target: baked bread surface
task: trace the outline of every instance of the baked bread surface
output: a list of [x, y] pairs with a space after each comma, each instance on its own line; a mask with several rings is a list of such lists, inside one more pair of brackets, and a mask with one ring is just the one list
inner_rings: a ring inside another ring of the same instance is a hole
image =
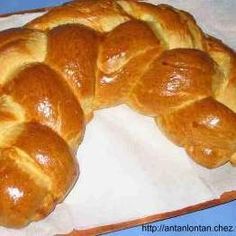
[[0, 84], [1, 88], [0, 103], [0, 194], [0, 225], [18, 228], [45, 217], [55, 208], [56, 204], [62, 201], [71, 189], [79, 174], [75, 153], [82, 140], [86, 124], [92, 119], [95, 110], [122, 104], [126, 104], [138, 112], [153, 117], [164, 134], [176, 144], [184, 148], [194, 161], [208, 168], [214, 168], [229, 162], [236, 165], [236, 59], [235, 52], [220, 41], [203, 33], [190, 14], [164, 4], [155, 5], [128, 0], [79, 0], [54, 8], [44, 15], [21, 27], [0, 32]]

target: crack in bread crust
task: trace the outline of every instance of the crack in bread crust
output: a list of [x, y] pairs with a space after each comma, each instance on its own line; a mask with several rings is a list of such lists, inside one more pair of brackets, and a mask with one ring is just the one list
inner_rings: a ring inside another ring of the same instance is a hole
[[53, 183], [50, 177], [44, 173], [43, 169], [26, 153], [22, 150], [16, 147], [12, 146], [12, 147], [3, 149], [3, 152], [7, 152], [7, 156], [14, 161], [20, 170], [27, 173], [37, 184], [37, 185], [41, 186], [48, 191], [52, 193], [53, 191]]
[[[21, 227], [50, 213], [58, 202], [62, 200], [70, 190], [78, 176], [78, 168], [75, 159], [75, 150], [82, 140], [86, 123], [92, 118], [94, 110], [125, 103], [142, 114], [152, 116], [166, 135], [177, 144], [184, 147], [193, 160], [208, 168], [215, 168], [229, 161], [236, 166], [236, 113], [236, 53], [218, 40], [204, 34], [190, 14], [167, 5], [161, 4], [156, 6], [146, 3], [130, 0], [79, 0], [54, 8], [21, 28], [7, 30], [0, 33], [0, 161], [10, 159], [9, 163], [0, 167], [0, 173], [4, 173], [4, 178], [12, 173], [14, 183], [14, 170], [9, 168], [9, 174], [4, 172], [11, 163], [16, 167], [15, 171], [24, 181], [26, 176], [44, 191], [39, 197], [34, 189], [19, 182], [17, 184], [30, 192], [37, 201], [31, 206], [34, 211], [31, 216], [17, 215], [21, 210], [27, 212], [27, 205], [15, 206], [14, 198], [0, 206], [0, 224], [10, 227]], [[0, 190], [3, 189], [5, 200], [9, 197], [4, 191], [5, 185], [0, 178]], [[17, 213], [12, 217], [12, 209]], [[37, 162], [37, 153], [41, 159]]]

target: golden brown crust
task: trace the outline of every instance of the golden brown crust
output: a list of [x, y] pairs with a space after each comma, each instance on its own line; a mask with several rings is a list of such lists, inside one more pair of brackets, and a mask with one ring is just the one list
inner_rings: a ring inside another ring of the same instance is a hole
[[[0, 201], [0, 224], [9, 227], [21, 227], [27, 224], [32, 220], [37, 220], [42, 218], [49, 214], [54, 208], [57, 202], [62, 200], [76, 179], [78, 172], [75, 160], [72, 156], [68, 146], [65, 141], [49, 128], [36, 123], [25, 123], [20, 125], [21, 131], [13, 140], [0, 149], [1, 158], [0, 161], [0, 188], [1, 192]], [[10, 131], [13, 137], [16, 133], [15, 130], [19, 128], [18, 125], [12, 127]]]
[[75, 96], [62, 78], [54, 70], [50, 69], [47, 65], [38, 63], [39, 64], [32, 64], [22, 69], [7, 83], [3, 86], [2, 91], [4, 94], [8, 95], [24, 109], [26, 114], [26, 120], [33, 120], [48, 126], [60, 134], [74, 149], [83, 134], [84, 119], [82, 110]]
[[126, 64], [127, 64], [130, 59], [146, 51], [154, 48], [159, 46], [160, 42], [155, 36], [151, 29], [144, 23], [140, 21], [135, 20], [131, 20], [120, 25], [116, 27], [113, 31], [108, 34], [101, 44], [98, 59], [98, 68], [106, 74], [110, 74], [115, 72], [122, 68]]
[[193, 23], [194, 21], [192, 17], [190, 17], [182, 11], [180, 11], [168, 5], [162, 4], [158, 5], [154, 8], [152, 4], [134, 1], [118, 0], [118, 3], [128, 14], [137, 19], [147, 22], [156, 34], [156, 35], [163, 43], [166, 47], [170, 49], [175, 48], [197, 48], [202, 49], [202, 34], [198, 27]]
[[200, 29], [191, 15], [185, 12], [163, 4], [157, 6], [130, 0], [79, 0], [53, 9], [19, 29], [12, 29], [0, 32], [0, 148], [0, 193], [0, 224], [9, 227], [21, 227], [34, 220], [41, 219], [50, 213], [58, 202], [62, 201], [75, 182], [78, 174], [78, 168], [74, 157], [76, 149], [82, 140], [85, 123], [92, 119], [94, 110], [125, 103], [139, 112], [153, 117], [166, 135], [178, 145], [183, 146], [194, 161], [208, 168], [215, 168], [229, 161], [236, 166], [236, 104], [236, 59], [235, 52], [216, 39], [206, 35]]
[[211, 168], [219, 166], [230, 160], [231, 155], [235, 152], [235, 146], [236, 132], [233, 128], [236, 124], [236, 118], [235, 113], [222, 104], [210, 97], [209, 97], [190, 104], [169, 114], [160, 117], [156, 119], [157, 122], [167, 136], [178, 145], [185, 147], [190, 155], [196, 161], [200, 164], [209, 168]]
[[113, 0], [80, 0], [78, 1], [73, 1], [63, 6], [60, 6], [53, 9], [47, 14], [28, 23], [26, 27], [41, 30], [48, 30], [53, 28], [59, 24], [79, 24], [87, 26], [92, 28], [100, 32], [107, 32], [111, 30], [120, 24], [130, 19]]
[[214, 68], [214, 63], [212, 59], [208, 57], [208, 55], [201, 51], [193, 49], [172, 49], [164, 52], [152, 62], [147, 71], [142, 75], [130, 96], [133, 105], [142, 113], [148, 115], [155, 116], [168, 113], [193, 100], [212, 95], [211, 82], [212, 84], [212, 78], [215, 73]]
[[219, 67], [222, 72], [222, 74], [221, 79], [224, 80], [221, 86], [221, 88], [216, 98], [235, 112], [236, 110], [236, 105], [234, 101], [236, 100], [236, 55], [234, 51], [225, 45], [219, 40], [208, 35], [205, 39], [206, 50], [213, 59], [215, 60]]
[[1, 63], [0, 72], [1, 76], [0, 81], [0, 85], [2, 85], [12, 78], [12, 74], [13, 76], [21, 66], [32, 63], [37, 62], [41, 62], [45, 59], [47, 39], [45, 34], [34, 30], [30, 30], [22, 28], [17, 29], [11, 29], [0, 32], [0, 65]]
[[[51, 188], [53, 196], [57, 199], [61, 199], [66, 190], [74, 180], [77, 174], [77, 165], [75, 165], [75, 158], [71, 155], [71, 151], [65, 141], [48, 127], [37, 123], [32, 122], [30, 123], [26, 123], [22, 132], [16, 139], [12, 146], [18, 148], [28, 154], [31, 158], [43, 171], [51, 180], [52, 184]], [[30, 138], [31, 142], [28, 142]]]
[[8, 226], [15, 226], [15, 227], [24, 225], [28, 220], [30, 218], [34, 217], [35, 211], [35, 206], [39, 205], [46, 195], [48, 190], [38, 185], [30, 178], [28, 173], [22, 172], [20, 168], [15, 164], [14, 160], [7, 158], [5, 152], [1, 150], [0, 169], [1, 176], [0, 183], [0, 188], [1, 192], [0, 199], [0, 211], [1, 209], [0, 219], [1, 225]]
[[[162, 48], [159, 41], [147, 25], [137, 20], [132, 20], [124, 23], [115, 28], [113, 31], [106, 35], [100, 46], [98, 58], [98, 68], [95, 93], [96, 93], [94, 104], [94, 108], [103, 108], [122, 103], [128, 95], [132, 88], [147, 66], [149, 60], [151, 60], [161, 52]], [[136, 64], [140, 65], [138, 68]]]
[[48, 49], [46, 59], [46, 63], [47, 63], [56, 70], [61, 73], [73, 90], [81, 105], [86, 116], [88, 116], [92, 111], [92, 103], [94, 98], [95, 90], [95, 80], [96, 62], [98, 47], [99, 39], [99, 35], [94, 31], [82, 25], [63, 25], [53, 28], [48, 34]]

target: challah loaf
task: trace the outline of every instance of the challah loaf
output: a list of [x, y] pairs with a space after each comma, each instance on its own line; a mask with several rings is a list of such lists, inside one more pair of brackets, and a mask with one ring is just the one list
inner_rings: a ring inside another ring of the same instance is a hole
[[1, 86], [0, 107], [0, 142], [1, 146], [0, 171], [0, 225], [8, 227], [22, 227], [33, 221], [41, 219], [50, 213], [58, 202], [62, 201], [77, 179], [78, 171], [75, 153], [82, 139], [86, 123], [91, 120], [95, 110], [124, 103], [142, 114], [153, 117], [160, 128], [174, 143], [185, 148], [188, 154], [199, 164], [209, 168], [215, 168], [229, 161], [236, 165], [236, 102], [236, 59], [235, 52], [213, 37], [204, 34], [190, 14], [167, 5], [155, 5], [128, 0], [78, 0], [55, 8], [21, 28], [11, 29], [0, 32], [0, 82]]

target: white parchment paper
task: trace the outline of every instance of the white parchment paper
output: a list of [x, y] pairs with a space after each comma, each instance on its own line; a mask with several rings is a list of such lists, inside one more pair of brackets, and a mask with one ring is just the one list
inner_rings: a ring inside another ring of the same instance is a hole
[[[151, 118], [143, 116], [134, 112], [127, 107], [123, 105], [113, 108], [97, 111], [92, 122], [88, 124], [84, 140], [78, 151], [78, 159], [80, 164], [81, 174], [79, 180], [71, 192], [62, 204], [58, 205], [54, 212], [43, 220], [32, 224], [21, 230], [12, 230], [0, 227], [0, 236], [49, 236], [60, 233], [70, 233], [74, 228], [81, 229], [122, 222], [160, 213], [168, 212], [217, 198], [225, 191], [236, 190], [236, 169], [229, 165], [213, 170], [208, 170], [193, 163], [182, 148], [178, 148], [163, 136]], [[200, 0], [196, 1], [168, 0], [161, 1], [148, 1], [155, 3], [169, 3], [193, 14], [204, 31], [212, 35], [220, 38], [234, 49], [236, 48], [236, 13], [236, 0]], [[34, 13], [32, 14], [16, 15], [0, 19], [0, 30], [12, 27], [18, 27], [43, 13]]]

